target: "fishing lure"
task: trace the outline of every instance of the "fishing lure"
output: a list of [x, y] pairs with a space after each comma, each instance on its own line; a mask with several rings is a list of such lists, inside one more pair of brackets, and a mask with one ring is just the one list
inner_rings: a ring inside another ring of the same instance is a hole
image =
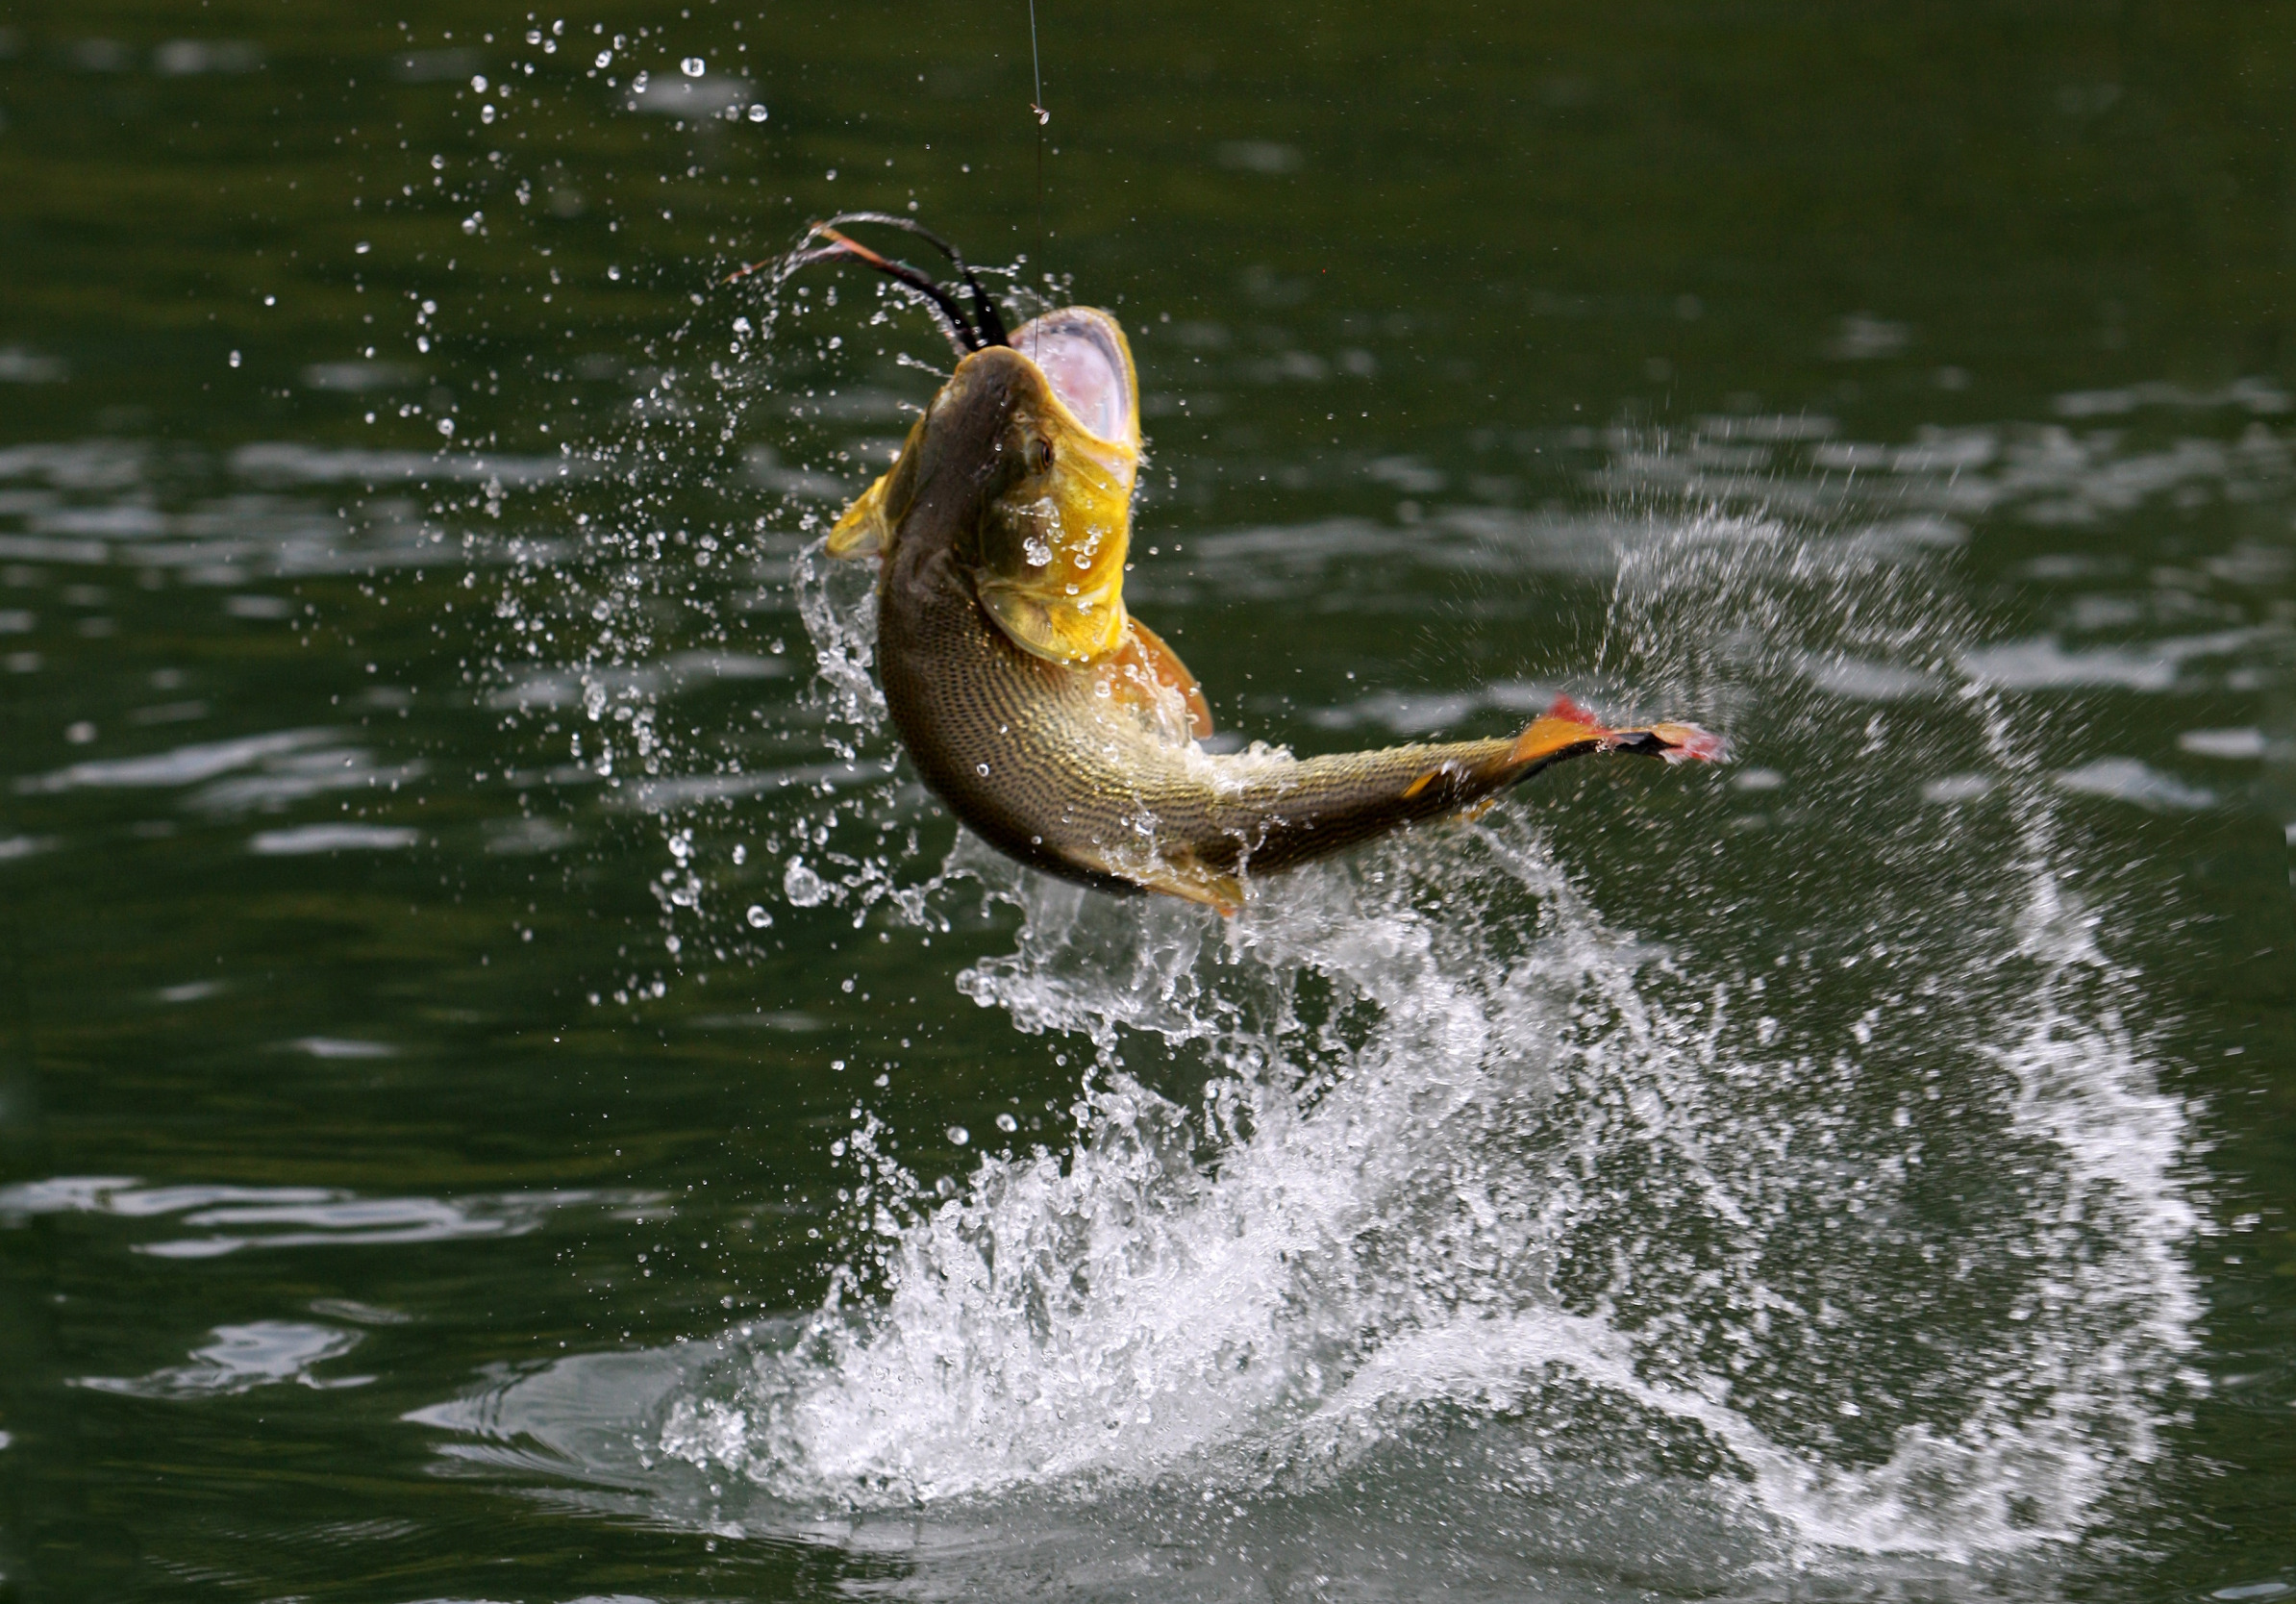
[[[961, 821], [1004, 853], [1047, 872], [1109, 891], [1158, 891], [1235, 912], [1251, 879], [1328, 856], [1409, 824], [1472, 810], [1551, 764], [1595, 751], [1711, 761], [1723, 742], [1692, 724], [1609, 729], [1565, 697], [1515, 737], [1302, 758], [1265, 747], [1216, 755], [1200, 744], [1212, 731], [1209, 703], [1177, 654], [1126, 609], [1121, 591], [1141, 441], [1136, 376], [1123, 330], [1109, 313], [1078, 306], [1049, 313], [1008, 334], [994, 303], [953, 248], [907, 217], [852, 213], [817, 226], [779, 272], [835, 258], [858, 261], [911, 288], [935, 309], [961, 358], [912, 429], [893, 464], [838, 519], [826, 542], [832, 556], [880, 560], [878, 655], [887, 710], [922, 778]], [[922, 237], [950, 259], [971, 300], [848, 238], [842, 225], [883, 222]]]

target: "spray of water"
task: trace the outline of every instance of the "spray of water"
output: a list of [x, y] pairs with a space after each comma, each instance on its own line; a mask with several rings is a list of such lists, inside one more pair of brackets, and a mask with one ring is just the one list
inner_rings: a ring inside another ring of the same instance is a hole
[[[1977, 1561], [2070, 1541], [2140, 1480], [2179, 1405], [2198, 1306], [2181, 1250], [2196, 1220], [2180, 1182], [2188, 1112], [2161, 1090], [2130, 1014], [2137, 981], [2109, 962], [2108, 911], [2089, 912], [2034, 750], [2047, 735], [1951, 670], [1961, 623], [1922, 561], [1748, 519], [1657, 519], [1624, 558], [1601, 670], [1729, 726], [1744, 751], [1795, 753], [1808, 769], [1761, 815], [1691, 803], [1636, 813], [1570, 793], [1271, 883], [1233, 923], [1172, 902], [1112, 902], [1027, 874], [966, 843], [916, 902], [986, 892], [1021, 913], [1017, 948], [962, 975], [962, 991], [1027, 1032], [1069, 1032], [1095, 1047], [1067, 1146], [986, 1156], [957, 1196], [939, 1202], [881, 1155], [868, 1118], [850, 1140], [879, 1297], [838, 1299], [800, 1329], [742, 1340], [742, 1361], [664, 1402], [660, 1450], [803, 1507], [900, 1508], [1184, 1487], [1216, 1499], [1328, 1499], [1370, 1466], [1441, 1450], [1481, 1489], [1574, 1487], [1578, 1506], [1657, 1499], [1656, 1527], [1698, 1512], [1784, 1556], [1836, 1553]], [[842, 716], [869, 724], [866, 620], [814, 588], [805, 613]], [[1576, 1539], [1512, 1497], [1491, 1518], [1550, 1558]], [[1922, 799], [1941, 769], [1983, 777], [1982, 806]], [[1793, 917], [1765, 926], [1740, 915], [1756, 883]], [[1453, 1479], [1414, 1494], [1436, 1505], [1471, 1494]]]
[[[1474, 826], [1423, 834], [1271, 884], [1235, 922], [1160, 900], [1114, 903], [1026, 874], [966, 842], [939, 868], [921, 862], [874, 682], [867, 578], [805, 543], [869, 468], [848, 438], [863, 411], [896, 434], [899, 399], [839, 391], [835, 284], [781, 286], [749, 309], [715, 308], [635, 361], [629, 423], [578, 454], [564, 541], [514, 543], [483, 689], [563, 787], [594, 784], [662, 838], [662, 957], [608, 986], [615, 1002], [662, 991], [679, 960], [771, 938], [768, 902], [942, 923], [959, 898], [991, 897], [1018, 913], [1015, 949], [962, 975], [963, 993], [1023, 1032], [1069, 1034], [1092, 1048], [1064, 1141], [991, 1153], [944, 1199], [902, 1169], [865, 1109], [846, 1140], [854, 1236], [875, 1244], [808, 1319], [745, 1326], [607, 1387], [620, 1412], [644, 1396], [635, 1468], [602, 1446], [583, 1459], [646, 1488], [663, 1457], [773, 1500], [793, 1531], [828, 1511], [934, 1511], [950, 1548], [988, 1531], [1025, 1591], [1030, 1510], [1215, 1562], [1421, 1581], [1472, 1548], [1488, 1575], [1560, 1571], [1711, 1593], [1762, 1566], [1845, 1556], [1992, 1564], [2077, 1540], [2140, 1490], [2188, 1391], [2198, 1306], [2185, 1257], [2190, 1113], [2159, 1085], [2137, 977], [2115, 965], [2115, 920], [2038, 762], [2056, 731], [1964, 672], [1977, 635], [1927, 550], [1744, 518], [1662, 514], [1629, 527], [1594, 676], [1625, 700], [1725, 728], [1746, 759], [1736, 785], [1619, 800], [1607, 779], [1573, 774]], [[679, 723], [678, 676], [773, 674], [756, 622], [793, 602], [820, 674], [736, 742]], [[694, 810], [722, 802], [755, 810], [756, 859], [700, 869]]]

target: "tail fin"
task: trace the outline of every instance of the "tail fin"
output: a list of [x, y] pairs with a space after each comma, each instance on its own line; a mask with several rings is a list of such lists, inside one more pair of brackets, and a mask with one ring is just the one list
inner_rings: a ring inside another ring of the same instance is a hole
[[1670, 763], [1688, 761], [1717, 761], [1727, 758], [1727, 742], [1720, 737], [1689, 723], [1670, 722], [1636, 729], [1613, 730], [1603, 725], [1594, 715], [1564, 694], [1519, 735], [1508, 760], [1510, 766], [1522, 766], [1528, 772], [1572, 756], [1594, 751], [1617, 751], [1660, 757]]

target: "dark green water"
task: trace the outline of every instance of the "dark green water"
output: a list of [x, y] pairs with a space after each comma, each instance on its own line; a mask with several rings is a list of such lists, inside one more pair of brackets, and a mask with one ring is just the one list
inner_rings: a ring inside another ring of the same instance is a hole
[[[2296, 1591], [2296, 1102], [2290, 871], [2296, 830], [2296, 15], [2284, 6], [1038, 8], [1049, 135], [1039, 204], [1025, 7], [296, 8], [14, 4], [0, 23], [0, 1570], [29, 1599], [2275, 1597]], [[1009, 287], [1112, 308], [1133, 333], [1152, 439], [1130, 599], [1191, 662], [1225, 727], [1301, 749], [1511, 729], [1554, 693], [1726, 729], [1737, 761], [1715, 772], [1579, 764], [1493, 814], [1270, 885], [1243, 917], [1084, 897], [967, 847], [902, 764], [861, 679], [866, 576], [823, 573], [805, 550], [894, 444], [949, 357], [924, 319], [853, 274], [715, 287], [833, 209], [915, 205]]]

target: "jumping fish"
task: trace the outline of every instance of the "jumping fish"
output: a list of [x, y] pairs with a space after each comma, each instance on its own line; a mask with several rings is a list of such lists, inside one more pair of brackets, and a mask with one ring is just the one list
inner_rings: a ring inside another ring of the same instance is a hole
[[[858, 213], [819, 225], [781, 270], [838, 256], [861, 262], [912, 288], [936, 306], [961, 358], [909, 434], [893, 465], [839, 517], [826, 542], [832, 556], [881, 561], [877, 651], [886, 709], [922, 778], [961, 820], [1000, 851], [1049, 873], [1108, 891], [1160, 891], [1233, 913], [1242, 905], [1250, 879], [1323, 858], [1416, 821], [1473, 812], [1551, 764], [1596, 751], [1710, 761], [1724, 754], [1720, 739], [1688, 723], [1611, 730], [1564, 697], [1515, 737], [1308, 757], [1261, 746], [1217, 755], [1200, 743], [1213, 732], [1209, 703], [1177, 654], [1125, 608], [1122, 590], [1141, 439], [1136, 376], [1123, 330], [1109, 313], [1080, 306], [1050, 312], [1007, 336], [993, 303], [952, 248], [909, 219]], [[837, 224], [884, 222], [923, 236], [947, 255], [973, 292], [971, 317], [947, 288], [847, 238]]]

